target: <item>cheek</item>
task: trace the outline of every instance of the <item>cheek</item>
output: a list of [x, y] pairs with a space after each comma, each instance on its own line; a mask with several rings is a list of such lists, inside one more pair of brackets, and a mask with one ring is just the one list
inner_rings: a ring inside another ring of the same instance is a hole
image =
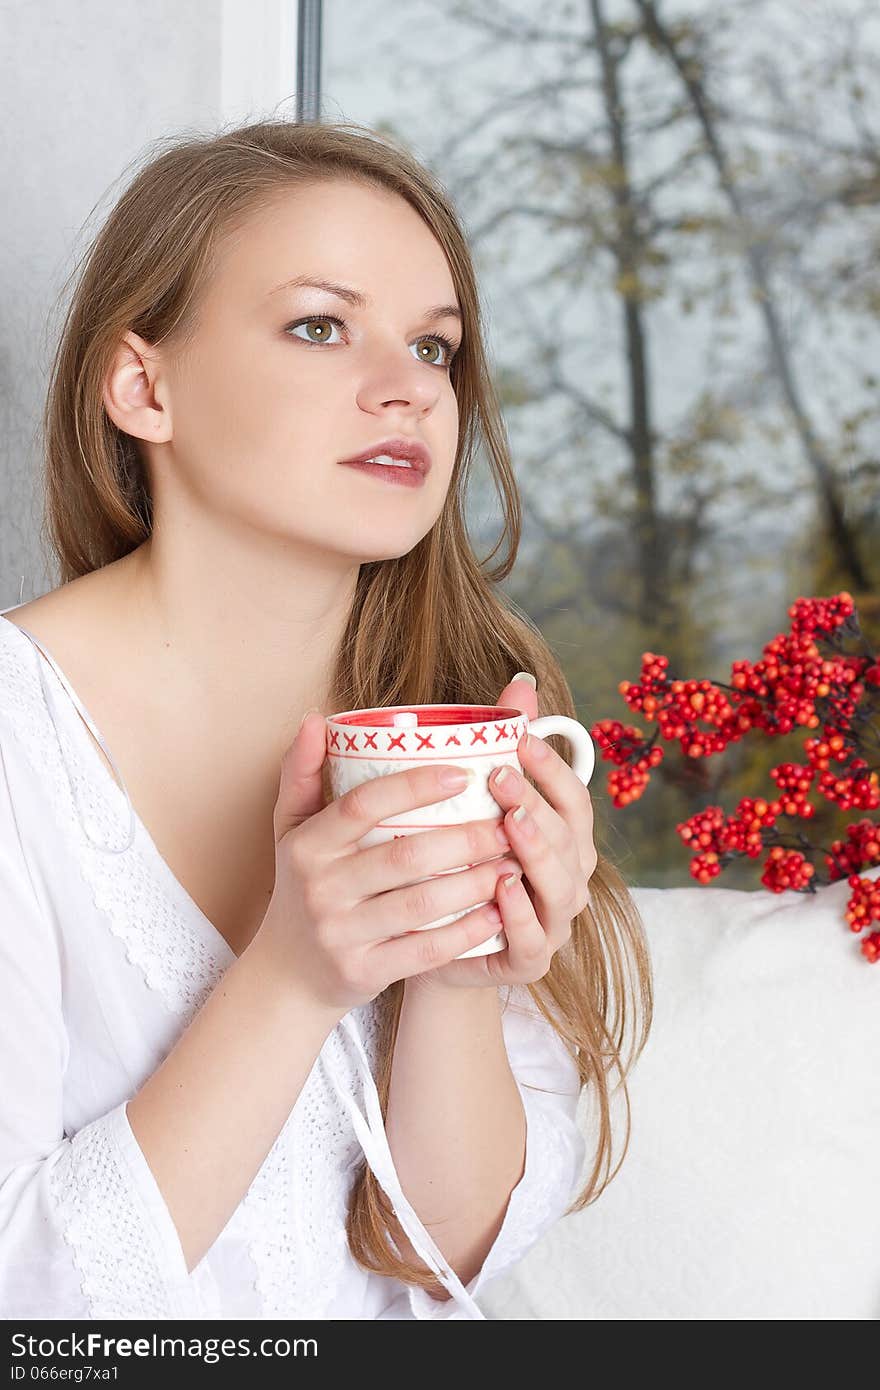
[[234, 347], [215, 351], [208, 345], [200, 345], [187, 361], [174, 385], [175, 414], [174, 423], [175, 442], [182, 446], [187, 456], [222, 462], [228, 457], [238, 455], [260, 420], [259, 402], [261, 395], [259, 377], [251, 355]]
[[[204, 498], [222, 503], [224, 499], [248, 500], [260, 513], [270, 509], [295, 485], [300, 472], [305, 486], [313, 480], [313, 469], [301, 470], [299, 464], [311, 464], [321, 443], [326, 451], [330, 443], [326, 427], [327, 413], [317, 409], [313, 391], [292, 370], [282, 370], [280, 359], [253, 344], [250, 351], [203, 352], [193, 359], [175, 387], [175, 400], [181, 403], [175, 415], [174, 438], [187, 477]], [[323, 432], [316, 427], [319, 420], [326, 422]]]
[[[425, 434], [430, 438], [435, 457], [435, 466], [434, 471], [442, 480], [442, 491], [446, 491], [451, 480], [454, 468], [458, 440], [459, 424], [458, 404], [451, 386], [447, 386], [432, 412], [430, 418], [426, 423]], [[436, 481], [435, 486], [441, 485]]]

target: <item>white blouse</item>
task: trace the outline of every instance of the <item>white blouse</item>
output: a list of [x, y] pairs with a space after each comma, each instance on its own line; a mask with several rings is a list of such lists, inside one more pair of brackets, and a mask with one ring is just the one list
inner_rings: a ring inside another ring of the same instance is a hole
[[[92, 735], [117, 767], [96, 727], [63, 673], [36, 637], [6, 619], [0, 622], [0, 1317], [12, 1318], [316, 1318], [335, 1319], [486, 1318], [475, 1300], [490, 1280], [509, 1268], [561, 1217], [577, 1190], [586, 1145], [576, 1120], [579, 1078], [565, 1046], [534, 1007], [525, 986], [509, 990], [501, 1024], [528, 1123], [525, 1169], [483, 1267], [465, 1288], [448, 1265], [402, 1192], [383, 1125], [374, 1078], [377, 1044], [373, 1003], [349, 1011], [326, 1038], [295, 1104], [245, 1196], [201, 1261], [189, 1272], [175, 1224], [127, 1118], [126, 1103], [155, 1071], [236, 956], [178, 881], [96, 749]], [[452, 1296], [442, 1303], [423, 1290], [365, 1270], [351, 1256], [345, 1231], [346, 1204], [364, 1154], [414, 1247]]]

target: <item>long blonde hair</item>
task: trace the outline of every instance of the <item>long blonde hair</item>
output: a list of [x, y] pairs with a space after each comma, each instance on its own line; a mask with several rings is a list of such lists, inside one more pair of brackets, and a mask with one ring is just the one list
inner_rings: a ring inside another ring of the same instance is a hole
[[[117, 428], [103, 407], [102, 387], [123, 333], [132, 329], [151, 344], [185, 340], [197, 319], [200, 292], [214, 271], [218, 242], [270, 201], [318, 180], [355, 180], [397, 193], [419, 213], [447, 256], [463, 315], [463, 342], [450, 371], [459, 409], [459, 438], [454, 470], [442, 512], [430, 532], [403, 557], [362, 564], [346, 630], [335, 663], [333, 707], [337, 709], [408, 703], [491, 703], [518, 669], [535, 672], [539, 712], [578, 716], [567, 679], [536, 626], [496, 585], [512, 571], [519, 545], [522, 510], [499, 404], [488, 370], [473, 263], [455, 211], [441, 186], [404, 146], [361, 125], [256, 121], [196, 138], [172, 137], [133, 177], [74, 271], [75, 285], [54, 357], [43, 418], [45, 457], [43, 539], [55, 554], [62, 584], [121, 558], [149, 538], [153, 507], [138, 442]], [[590, 885], [592, 904], [576, 917], [569, 943], [555, 954], [546, 976], [528, 987], [535, 1006], [564, 1041], [594, 1102], [596, 1142], [585, 1187], [568, 1210], [579, 1210], [597, 1198], [618, 1171], [629, 1144], [631, 1114], [625, 1080], [647, 1041], [654, 1012], [650, 958], [639, 913], [620, 874], [601, 852]], [[380, 1185], [364, 1162], [350, 1194], [347, 1234], [353, 1256], [364, 1268], [445, 1295], [426, 1266], [400, 1257], [402, 1232]], [[476, 448], [482, 441], [501, 506], [504, 528], [490, 555], [478, 562], [466, 530], [465, 497]], [[376, 998], [381, 1027], [376, 1082], [385, 1113], [404, 985], [398, 980]], [[626, 1138], [619, 1160], [612, 1170], [611, 1098], [621, 1084], [626, 1105]], [[550, 744], [570, 763], [568, 744], [556, 736]]]

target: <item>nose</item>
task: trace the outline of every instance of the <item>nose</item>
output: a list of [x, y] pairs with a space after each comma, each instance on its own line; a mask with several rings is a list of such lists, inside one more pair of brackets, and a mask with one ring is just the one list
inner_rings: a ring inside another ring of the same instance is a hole
[[445, 375], [443, 369], [418, 360], [408, 346], [403, 352], [396, 346], [381, 350], [370, 350], [368, 358], [369, 363], [359, 393], [359, 403], [365, 408], [374, 409], [380, 406], [397, 405], [406, 406], [418, 412], [428, 411], [435, 406], [441, 392]]

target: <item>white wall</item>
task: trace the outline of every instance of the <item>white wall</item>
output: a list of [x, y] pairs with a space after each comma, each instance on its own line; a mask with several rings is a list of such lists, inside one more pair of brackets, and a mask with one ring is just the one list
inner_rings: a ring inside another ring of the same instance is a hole
[[0, 237], [0, 607], [27, 600], [57, 586], [58, 580], [38, 542], [42, 505], [39, 425], [49, 368], [67, 300], [56, 303], [63, 284], [154, 140], [175, 133], [199, 133], [241, 118], [292, 114], [296, 68], [296, 0], [217, 0], [184, 6], [177, 0], [154, 0], [147, 6], [127, 0], [78, 0], [73, 6], [57, 0], [0, 0], [0, 167], [5, 195]]

